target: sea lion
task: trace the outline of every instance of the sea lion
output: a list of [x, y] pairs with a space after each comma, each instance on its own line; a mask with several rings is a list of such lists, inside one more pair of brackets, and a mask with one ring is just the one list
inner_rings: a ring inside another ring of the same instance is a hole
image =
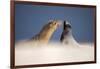
[[33, 37], [32, 40], [39, 41], [39, 42], [48, 43], [51, 37], [56, 30], [62, 23], [61, 22], [63, 21], [59, 20], [50, 20], [47, 24], [43, 26], [43, 27], [38, 34]]
[[66, 21], [64, 21], [63, 27], [63, 31], [60, 38], [60, 42], [64, 44], [77, 45], [78, 45], [77, 41], [75, 40], [72, 34], [72, 28], [70, 23]]

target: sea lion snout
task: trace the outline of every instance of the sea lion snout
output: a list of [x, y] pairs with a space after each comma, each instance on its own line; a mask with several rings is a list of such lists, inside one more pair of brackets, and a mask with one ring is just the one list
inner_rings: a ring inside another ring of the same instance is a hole
[[63, 21], [59, 20], [57, 22], [57, 27], [59, 27], [63, 25]]

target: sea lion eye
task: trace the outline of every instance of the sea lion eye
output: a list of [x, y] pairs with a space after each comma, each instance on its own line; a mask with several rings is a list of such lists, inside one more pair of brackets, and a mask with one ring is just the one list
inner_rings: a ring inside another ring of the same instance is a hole
[[67, 28], [71, 28], [71, 25], [67, 24], [66, 26]]
[[56, 22], [53, 24], [56, 25]]

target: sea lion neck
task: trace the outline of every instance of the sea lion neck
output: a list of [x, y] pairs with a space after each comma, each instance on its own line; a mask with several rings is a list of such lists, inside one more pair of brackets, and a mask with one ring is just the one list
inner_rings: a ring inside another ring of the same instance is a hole
[[40, 37], [39, 36], [40, 40], [42, 40], [48, 42], [55, 30], [53, 29], [45, 29], [44, 31], [44, 29], [39, 33]]

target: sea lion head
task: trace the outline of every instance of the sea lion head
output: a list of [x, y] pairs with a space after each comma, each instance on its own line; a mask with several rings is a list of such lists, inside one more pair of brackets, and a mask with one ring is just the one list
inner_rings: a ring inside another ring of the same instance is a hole
[[55, 30], [59, 27], [60, 27], [63, 21], [59, 20], [50, 20], [48, 24], [48, 28], [54, 30]]
[[70, 23], [66, 21], [64, 21], [64, 32], [67, 34], [71, 32], [72, 28]]
[[54, 32], [56, 29], [57, 31], [57, 28], [61, 26], [63, 22], [64, 21], [58, 20], [49, 20], [49, 22], [43, 26], [42, 30], [40, 31], [43, 32], [43, 31], [48, 32], [46, 31], [51, 32], [49, 31]]

